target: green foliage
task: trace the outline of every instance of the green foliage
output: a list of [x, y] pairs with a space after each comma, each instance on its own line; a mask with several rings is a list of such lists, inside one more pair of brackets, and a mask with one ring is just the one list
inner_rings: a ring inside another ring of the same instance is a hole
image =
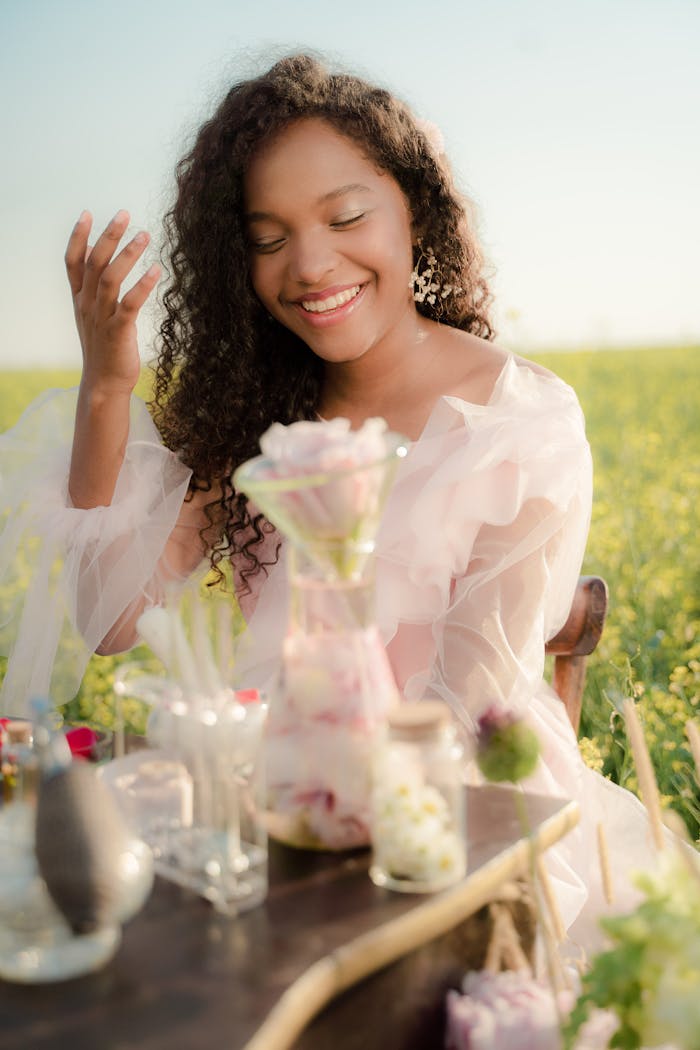
[[700, 698], [700, 543], [696, 510], [700, 504], [700, 415], [697, 404], [700, 387], [700, 348], [687, 348], [538, 355], [536, 359], [568, 381], [577, 392], [585, 414], [595, 467], [594, 502], [590, 536], [583, 571], [604, 576], [610, 588], [610, 607], [601, 643], [589, 661], [581, 728], [581, 751], [590, 765], [634, 791], [636, 780], [627, 750], [621, 711], [625, 696], [635, 697], [665, 804], [672, 806], [685, 820], [694, 839], [700, 833], [700, 797], [684, 732], [685, 721], [696, 716]]
[[0, 432], [4, 432], [15, 424], [28, 404], [46, 390], [53, 388], [68, 388], [78, 385], [81, 373], [71, 370], [45, 370], [23, 371], [5, 371], [0, 374]]
[[[700, 796], [684, 734], [685, 720], [696, 715], [700, 699], [700, 543], [696, 510], [700, 504], [700, 416], [697, 399], [700, 388], [700, 348], [542, 354], [536, 358], [574, 386], [583, 406], [595, 464], [595, 495], [590, 537], [583, 571], [604, 576], [610, 588], [610, 608], [603, 637], [589, 664], [581, 734], [581, 751], [587, 763], [634, 791], [636, 784], [620, 714], [623, 698], [634, 695], [645, 729], [664, 800], [681, 814], [696, 839], [700, 830]], [[46, 387], [76, 384], [77, 373], [5, 372], [0, 385], [0, 431], [13, 424], [24, 406]], [[93, 657], [71, 711], [84, 718], [96, 712], [102, 721], [109, 716], [115, 668], [135, 654], [118, 657]], [[142, 711], [131, 714], [135, 728], [143, 725]]]
[[589, 970], [583, 977], [583, 989], [565, 1028], [565, 1045], [569, 1047], [592, 1007], [610, 1009], [618, 1016], [620, 1027], [611, 1040], [611, 1046], [635, 1050], [641, 1046], [657, 1046], [670, 1043], [692, 1050], [700, 1050], [700, 1040], [700, 872], [688, 857], [667, 853], [655, 874], [639, 875], [636, 880], [644, 895], [642, 902], [632, 913], [600, 920], [612, 947], [595, 956]]

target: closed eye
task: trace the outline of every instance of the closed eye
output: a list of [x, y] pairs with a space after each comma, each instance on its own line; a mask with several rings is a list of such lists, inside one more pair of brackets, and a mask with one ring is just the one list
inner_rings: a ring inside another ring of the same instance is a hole
[[362, 212], [353, 215], [346, 218], [338, 219], [330, 223], [331, 228], [336, 229], [342, 229], [350, 227], [365, 218], [366, 212]]
[[251, 240], [251, 246], [254, 251], [260, 254], [271, 254], [279, 250], [285, 242], [285, 238], [277, 238], [270, 240]]

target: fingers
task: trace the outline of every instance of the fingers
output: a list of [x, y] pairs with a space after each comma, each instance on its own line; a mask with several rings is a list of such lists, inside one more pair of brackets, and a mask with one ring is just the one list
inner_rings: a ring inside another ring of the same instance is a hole
[[88, 250], [88, 238], [92, 224], [92, 217], [89, 212], [83, 211], [75, 225], [69, 239], [65, 254], [65, 263], [71, 290], [74, 296], [80, 291], [83, 282], [85, 261]]
[[87, 317], [92, 317], [93, 322], [105, 322], [120, 312], [124, 321], [133, 320], [157, 283], [161, 268], [154, 264], [136, 283], [119, 303], [119, 295], [121, 286], [145, 251], [150, 241], [149, 235], [144, 231], [138, 233], [115, 255], [115, 251], [128, 226], [129, 214], [121, 209], [92, 246], [88, 242], [93, 217], [86, 211], [81, 214], [70, 236], [65, 257], [67, 273], [74, 298], [79, 327]]
[[99, 282], [103, 272], [115, 253], [117, 247], [127, 228], [129, 221], [129, 213], [121, 209], [114, 217], [97, 240], [85, 261], [83, 281], [81, 290], [83, 300], [89, 303], [94, 300]]
[[161, 270], [160, 265], [154, 264], [146, 272], [123, 297], [120, 306], [125, 318], [129, 320], [134, 320], [139, 311], [156, 285], [160, 276]]
[[100, 275], [95, 298], [98, 317], [103, 319], [113, 315], [118, 307], [118, 297], [121, 285], [143, 254], [150, 240], [149, 235], [145, 232], [140, 232], [105, 266]]

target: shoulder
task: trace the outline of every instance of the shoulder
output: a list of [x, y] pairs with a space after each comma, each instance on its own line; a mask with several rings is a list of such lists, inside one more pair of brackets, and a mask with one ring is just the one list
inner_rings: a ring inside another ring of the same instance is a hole
[[484, 339], [455, 329], [446, 329], [444, 336], [444, 345], [449, 365], [443, 395], [458, 398], [470, 404], [485, 406], [491, 404], [502, 395], [517, 397], [519, 393], [524, 396], [538, 389], [545, 401], [550, 397], [576, 400], [572, 390], [554, 373], [543, 366]]

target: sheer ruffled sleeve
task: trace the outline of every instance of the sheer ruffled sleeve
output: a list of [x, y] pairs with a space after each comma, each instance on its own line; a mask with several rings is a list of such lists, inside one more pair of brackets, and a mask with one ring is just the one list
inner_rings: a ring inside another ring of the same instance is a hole
[[392, 581], [381, 600], [385, 617], [392, 615], [386, 604], [396, 603], [393, 615], [404, 622], [388, 646], [400, 670], [403, 650], [411, 638], [410, 619], [419, 624], [432, 623], [432, 662], [402, 682], [407, 699], [437, 696], [448, 702], [467, 729], [491, 702], [523, 711], [543, 684], [544, 644], [566, 621], [581, 565], [589, 524], [591, 497], [591, 459], [581, 411], [573, 391], [561, 381], [510, 362], [504, 371], [490, 405], [482, 407], [446, 397], [431, 418], [428, 429], [412, 451], [413, 463], [405, 481], [396, 486], [392, 508], [394, 521], [403, 511], [410, 526], [394, 548], [384, 532], [385, 550]]
[[63, 703], [76, 694], [89, 656], [110, 636], [115, 637], [137, 605], [159, 602], [171, 574], [163, 551], [177, 524], [191, 473], [162, 443], [144, 404], [133, 398], [128, 446], [111, 505], [85, 510], [72, 507], [67, 491], [77, 391], [48, 391], [26, 410], [17, 425], [0, 439], [0, 651], [9, 657], [0, 700], [0, 712], [24, 716], [32, 696], [50, 696], [55, 703]]

